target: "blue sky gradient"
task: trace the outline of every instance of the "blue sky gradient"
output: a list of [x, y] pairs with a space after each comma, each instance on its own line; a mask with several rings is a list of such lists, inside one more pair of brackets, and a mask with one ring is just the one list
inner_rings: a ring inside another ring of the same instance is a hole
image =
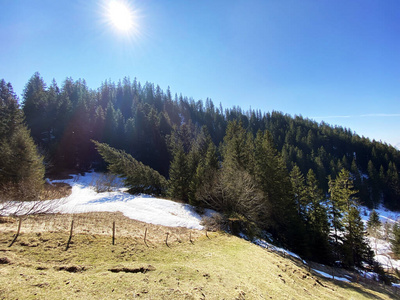
[[158, 84], [165, 90], [169, 86], [173, 92], [199, 100], [209, 98], [226, 108], [236, 105], [246, 109], [260, 109], [264, 112], [275, 110], [349, 128], [361, 135], [400, 147], [400, 1], [394, 0], [337, 0], [333, 1], [301, 0], [262, 0], [248, 1], [204, 0], [200, 1], [176, 0], [125, 0], [134, 11], [137, 27], [131, 34], [124, 34], [114, 29], [106, 17], [107, 0], [93, 1], [0, 0], [2, 14], [0, 18], [0, 77], [11, 83], [20, 98], [25, 84], [37, 70], [49, 85], [54, 77], [60, 86], [66, 77], [84, 78], [90, 88], [98, 88], [103, 80], [117, 81], [125, 76]]

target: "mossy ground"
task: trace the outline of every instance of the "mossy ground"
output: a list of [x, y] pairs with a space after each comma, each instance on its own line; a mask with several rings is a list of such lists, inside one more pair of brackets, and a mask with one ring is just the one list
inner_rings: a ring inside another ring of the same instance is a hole
[[[23, 221], [20, 235], [14, 244], [9, 248], [17, 227], [17, 220], [9, 218], [9, 222], [0, 223], [0, 299], [128, 299], [132, 298], [157, 299], [387, 299], [396, 298], [396, 294], [379, 286], [367, 286], [330, 280], [321, 277], [309, 270], [299, 261], [283, 257], [238, 238], [221, 232], [208, 233], [180, 228], [171, 228], [148, 224], [128, 219], [117, 213], [91, 213], [76, 215], [49, 215], [33, 217]], [[74, 233], [70, 247], [66, 250], [69, 233], [69, 224], [74, 219]], [[113, 219], [116, 223], [116, 244], [112, 245], [111, 231]], [[147, 246], [144, 242], [144, 233], [147, 227]], [[168, 232], [168, 245], [165, 243]]]

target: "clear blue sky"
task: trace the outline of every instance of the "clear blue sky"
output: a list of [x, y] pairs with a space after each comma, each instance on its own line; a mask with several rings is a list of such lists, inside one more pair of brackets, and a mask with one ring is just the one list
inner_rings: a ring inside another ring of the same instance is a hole
[[400, 1], [396, 0], [312, 0], [262, 0], [258, 1], [222, 0], [125, 0], [134, 11], [136, 29], [129, 33], [119, 32], [106, 17], [107, 1], [79, 0], [74, 1], [48, 0], [0, 0], [0, 77], [11, 83], [20, 98], [25, 84], [37, 70], [48, 84], [54, 77], [60, 86], [66, 77], [84, 78], [90, 88], [98, 88], [103, 80], [110, 79], [116, 82], [126, 76], [144, 83], [148, 81], [158, 85], [165, 90], [170, 85], [172, 93], [181, 93], [196, 100], [209, 98], [226, 108], [236, 105], [246, 110], [251, 107], [265, 112], [276, 110], [350, 128], [361, 135], [400, 147]]

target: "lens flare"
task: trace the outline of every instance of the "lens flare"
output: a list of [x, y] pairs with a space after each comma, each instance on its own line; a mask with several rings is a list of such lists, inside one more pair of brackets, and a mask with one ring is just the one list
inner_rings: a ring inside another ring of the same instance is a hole
[[124, 31], [131, 31], [134, 26], [134, 15], [132, 9], [129, 5], [128, 3], [121, 1], [114, 0], [109, 3], [108, 10], [108, 16], [111, 23], [117, 30]]

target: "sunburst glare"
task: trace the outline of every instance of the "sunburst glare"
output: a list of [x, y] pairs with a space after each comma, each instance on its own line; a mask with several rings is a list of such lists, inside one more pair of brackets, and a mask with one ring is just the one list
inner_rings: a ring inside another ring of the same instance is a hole
[[119, 30], [125, 31], [129, 31], [132, 28], [133, 24], [133, 17], [131, 9], [124, 3], [120, 1], [111, 1], [109, 4], [108, 11], [110, 20], [113, 25]]
[[138, 9], [134, 7], [132, 3], [127, 0], [112, 0], [108, 1], [103, 1], [103, 17], [106, 24], [108, 28], [114, 31], [118, 34], [125, 35], [132, 38], [137, 38], [140, 32], [139, 29], [139, 16]]

